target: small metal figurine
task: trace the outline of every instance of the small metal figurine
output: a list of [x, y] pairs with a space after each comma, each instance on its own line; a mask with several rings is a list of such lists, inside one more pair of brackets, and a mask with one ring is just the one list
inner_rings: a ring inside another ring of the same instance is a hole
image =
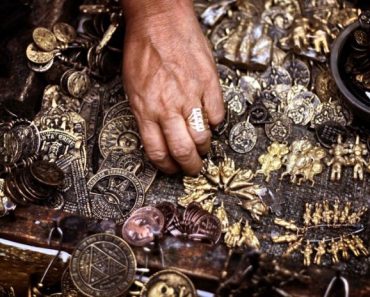
[[259, 249], [260, 247], [260, 243], [254, 232], [250, 226], [248, 221], [246, 221], [244, 226], [241, 232], [241, 235], [238, 244], [237, 244], [239, 247], [244, 246], [255, 249]]
[[330, 245], [330, 249], [329, 247], [328, 251], [331, 255], [332, 261], [334, 264], [339, 262], [338, 254], [339, 252], [339, 246], [338, 242], [337, 242], [333, 239], [331, 239]]
[[326, 250], [326, 246], [325, 241], [324, 239], [320, 241], [317, 247], [316, 249], [315, 247], [316, 253], [316, 254], [314, 258], [314, 263], [318, 265], [322, 264], [321, 263], [321, 259], [324, 254], [325, 256]]
[[303, 251], [301, 251], [304, 257], [304, 265], [306, 266], [310, 266], [311, 264], [311, 255], [313, 254], [313, 250], [311, 245], [309, 241], [307, 240], [306, 244]]
[[339, 220], [340, 224], [343, 224], [347, 222], [349, 214], [351, 207], [351, 202], [347, 201], [345, 204], [345, 205], [340, 215]]
[[342, 257], [344, 260], [348, 260], [349, 258], [348, 247], [347, 243], [343, 237], [344, 236], [341, 236], [339, 241], [338, 242], [338, 247], [341, 252]]
[[334, 144], [330, 150], [329, 149], [330, 154], [334, 157], [331, 158], [327, 164], [327, 166], [331, 166], [331, 171], [330, 180], [333, 181], [339, 181], [341, 178], [342, 171], [342, 167], [347, 165], [348, 164], [348, 160], [347, 156], [349, 152], [347, 144], [343, 144], [342, 141], [342, 136], [338, 134], [337, 144]]
[[329, 204], [328, 200], [325, 200], [323, 203], [323, 213], [322, 211], [323, 222], [326, 224], [330, 224], [332, 220], [333, 214], [333, 210], [331, 210]]
[[319, 225], [321, 222], [323, 218], [322, 211], [322, 205], [319, 203], [315, 203], [315, 209], [312, 215], [312, 223], [315, 225]]
[[293, 43], [295, 50], [300, 51], [307, 48], [309, 45], [308, 34], [310, 29], [309, 20], [310, 19], [305, 18], [301, 17], [303, 18], [296, 19], [294, 23], [294, 27], [292, 35]]
[[333, 219], [332, 223], [335, 225], [339, 222], [340, 215], [339, 206], [339, 201], [340, 200], [336, 199], [333, 206]]
[[261, 168], [256, 171], [256, 174], [262, 174], [266, 177], [265, 179], [267, 183], [270, 179], [270, 175], [272, 171], [275, 171], [281, 168], [282, 164], [282, 160], [283, 156], [289, 153], [289, 149], [287, 145], [276, 142], [274, 142], [267, 148], [267, 152], [266, 154], [262, 154], [258, 159], [259, 163], [261, 164]]
[[215, 196], [214, 198], [206, 200], [201, 203], [202, 208], [208, 212], [211, 213], [213, 212], [213, 210], [216, 198]]
[[229, 226], [229, 220], [227, 214], [227, 213], [224, 206], [224, 202], [222, 201], [220, 206], [219, 207], [215, 209], [214, 214], [220, 221], [221, 222], [221, 226], [222, 232], [227, 232], [227, 230]]
[[355, 235], [352, 235], [352, 240], [353, 240], [355, 244], [357, 249], [365, 256], [369, 256], [369, 254], [368, 250], [365, 246], [362, 240], [359, 236]]
[[307, 226], [311, 225], [312, 215], [311, 216], [313, 205], [309, 203], [306, 203], [305, 206], [305, 212], [303, 216], [304, 225]]
[[298, 229], [298, 228], [293, 220], [287, 221], [280, 218], [275, 218], [274, 223], [279, 226], [281, 226], [288, 230], [293, 231], [297, 231]]
[[299, 238], [300, 237], [294, 234], [283, 234], [285, 235], [274, 236], [273, 235], [272, 240], [275, 244], [276, 243], [294, 242], [297, 241]]
[[351, 143], [349, 146], [349, 154], [350, 152], [349, 163], [352, 167], [353, 165], [353, 177], [355, 180], [360, 179], [358, 180], [363, 180], [364, 174], [364, 166], [365, 168], [370, 164], [363, 158], [368, 155], [368, 151], [365, 144], [364, 144], [360, 142], [360, 138], [357, 134], [356, 138], [355, 143]]
[[228, 248], [235, 248], [238, 244], [240, 240], [242, 226], [241, 225], [242, 219], [237, 222], [229, 226], [224, 237], [224, 239], [225, 243]]
[[302, 244], [303, 238], [302, 238], [297, 241], [290, 244], [284, 253], [283, 256], [286, 257], [288, 256], [300, 248]]

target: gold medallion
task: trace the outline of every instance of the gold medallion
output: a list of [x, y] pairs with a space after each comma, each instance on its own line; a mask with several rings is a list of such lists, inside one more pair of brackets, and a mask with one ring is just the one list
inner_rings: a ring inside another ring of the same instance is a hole
[[45, 64], [53, 60], [54, 56], [55, 56], [54, 52], [43, 52], [38, 50], [35, 44], [31, 43], [32, 44], [29, 44], [26, 50], [26, 55], [28, 59], [32, 62], [36, 64]]
[[76, 39], [77, 35], [76, 30], [70, 25], [66, 23], [58, 23], [53, 26], [53, 32], [56, 38], [61, 42], [65, 43], [69, 43], [73, 42]]
[[36, 45], [41, 49], [45, 51], [50, 52], [54, 50], [58, 45], [57, 40], [55, 36], [51, 31], [47, 29], [42, 27], [39, 27], [33, 30], [33, 39]]

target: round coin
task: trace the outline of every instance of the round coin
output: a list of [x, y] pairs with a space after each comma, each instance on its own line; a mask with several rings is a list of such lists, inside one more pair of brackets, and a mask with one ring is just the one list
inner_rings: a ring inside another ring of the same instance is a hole
[[315, 127], [315, 130], [316, 136], [321, 145], [327, 148], [331, 148], [332, 146], [333, 145], [337, 143], [338, 137], [340, 134], [342, 137], [342, 141], [345, 142], [347, 138], [349, 133], [347, 129], [343, 126], [339, 124], [336, 122], [327, 122], [322, 124]]
[[106, 113], [103, 120], [103, 125], [104, 125], [115, 118], [120, 116], [131, 115], [132, 115], [128, 99], [118, 103], [111, 107]]
[[141, 297], [147, 297], [170, 296], [177, 296], [196, 297], [197, 295], [196, 289], [191, 281], [187, 276], [180, 272], [172, 269], [167, 269], [158, 272], [152, 275], [146, 283], [142, 290], [140, 294]]
[[136, 260], [133, 252], [128, 244], [122, 239], [116, 236], [108, 234], [96, 234], [83, 239], [76, 248], [71, 257], [69, 269], [71, 278], [76, 289], [81, 293], [88, 296], [99, 297], [113, 297], [120, 296], [127, 292], [134, 280], [136, 268]]
[[288, 71], [284, 68], [280, 66], [273, 66], [268, 68], [265, 72], [261, 74], [261, 78], [260, 76], [262, 88], [265, 88], [272, 85], [292, 85], [292, 79]]
[[292, 123], [290, 119], [281, 113], [276, 112], [273, 114], [271, 114], [273, 121], [270, 123], [265, 124], [265, 132], [267, 137], [272, 141], [280, 142], [281, 143], [287, 140], [290, 135], [291, 135], [292, 129]]
[[142, 207], [134, 211], [131, 216], [143, 216], [152, 218], [156, 223], [157, 225], [155, 230], [154, 231], [159, 233], [160, 232], [161, 232], [163, 228], [165, 223], [165, 219], [163, 215], [157, 208], [150, 206], [145, 206], [147, 207]]
[[32, 36], [33, 36], [33, 40], [38, 47], [43, 50], [47, 52], [50, 52], [54, 50], [57, 46], [58, 45], [57, 40], [55, 36], [51, 31], [47, 29], [42, 27], [39, 27], [34, 29]]
[[66, 23], [56, 23], [53, 27], [53, 32], [56, 38], [61, 42], [66, 43], [70, 43], [74, 41], [76, 39], [77, 35], [76, 30], [70, 25]]
[[249, 112], [249, 119], [252, 124], [259, 124], [266, 123], [267, 120], [269, 116], [269, 113], [266, 107], [262, 104], [256, 104], [252, 106]]
[[42, 161], [36, 161], [30, 165], [30, 171], [33, 177], [39, 182], [45, 185], [49, 186], [53, 186], [57, 187], [63, 185], [64, 179], [64, 172], [54, 163], [46, 161], [40, 160]]
[[230, 87], [228, 87], [224, 93], [224, 99], [227, 104], [228, 108], [229, 109], [235, 113], [240, 116], [244, 114], [247, 108], [247, 98], [240, 88]]
[[137, 133], [137, 125], [134, 116], [120, 116], [108, 122], [102, 129], [99, 136], [99, 145], [100, 151], [103, 157], [106, 158], [113, 147], [122, 147], [128, 153], [132, 152], [140, 148], [141, 144], [139, 136]]
[[257, 134], [255, 128], [251, 123], [247, 121], [244, 121], [237, 124], [231, 129], [229, 137], [229, 143], [231, 147], [234, 151], [242, 154], [245, 153], [249, 152], [253, 149], [256, 144], [257, 140]]
[[154, 240], [156, 234], [160, 234], [155, 231], [158, 227], [157, 223], [154, 218], [145, 216], [146, 215], [133, 215], [128, 218], [124, 224], [122, 228], [122, 236], [130, 245], [135, 246], [144, 246], [148, 244]]
[[81, 98], [87, 93], [90, 88], [91, 83], [90, 81], [90, 77], [83, 71], [74, 71], [68, 76], [67, 83], [67, 88], [70, 95], [77, 98]]
[[300, 99], [298, 100], [294, 100], [288, 105], [286, 113], [288, 117], [292, 120], [294, 124], [298, 125], [302, 125], [304, 126], [308, 124], [312, 119], [314, 115], [314, 108], [312, 104], [307, 100], [304, 100]]
[[98, 219], [111, 219], [118, 223], [121, 223], [135, 210], [143, 206], [145, 195], [143, 186], [138, 178], [131, 172], [118, 168], [113, 168], [111, 169], [101, 170], [88, 181], [87, 186], [89, 193], [94, 217]]
[[32, 44], [29, 44], [26, 50], [26, 55], [28, 59], [32, 62], [36, 64], [42, 64], [44, 65], [48, 63], [54, 59], [55, 53], [53, 52], [45, 52], [39, 51], [35, 45], [36, 44], [30, 43]]
[[288, 71], [293, 80], [293, 84], [296, 85], [301, 85], [306, 87], [309, 85], [311, 78], [311, 73], [308, 64], [299, 59], [295, 58], [290, 59], [286, 60], [282, 66]]
[[176, 214], [176, 207], [173, 203], [167, 202], [162, 202], [154, 206], [163, 214], [163, 215], [165, 219], [165, 224], [164, 229], [167, 229], [172, 223]]
[[198, 234], [204, 236], [208, 239], [213, 243], [216, 244], [219, 240], [221, 236], [222, 232], [220, 220], [215, 216], [210, 214], [208, 214], [201, 216], [195, 223], [195, 227], [193, 230], [194, 233], [198, 235]]

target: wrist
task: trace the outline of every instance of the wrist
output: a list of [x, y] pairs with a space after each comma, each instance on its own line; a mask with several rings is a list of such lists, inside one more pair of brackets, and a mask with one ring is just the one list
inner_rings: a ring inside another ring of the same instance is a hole
[[135, 28], [135, 31], [146, 28], [153, 29], [164, 27], [167, 25], [173, 25], [177, 22], [184, 20], [184, 17], [189, 19], [189, 15], [193, 14], [195, 18], [192, 0], [121, 0], [125, 21], [127, 26]]

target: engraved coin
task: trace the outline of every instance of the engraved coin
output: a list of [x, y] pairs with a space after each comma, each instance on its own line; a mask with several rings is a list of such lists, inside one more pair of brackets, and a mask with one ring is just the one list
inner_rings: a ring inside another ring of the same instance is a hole
[[46, 161], [36, 161], [30, 165], [30, 171], [33, 177], [39, 182], [45, 185], [52, 186], [60, 186], [63, 184], [64, 180], [64, 172], [54, 163], [53, 163]]
[[303, 92], [307, 92], [308, 90], [305, 86], [301, 85], [293, 85], [289, 90], [286, 97], [287, 99], [287, 104], [289, 105], [294, 99], [297, 95]]
[[99, 219], [111, 219], [118, 223], [122, 223], [133, 211], [139, 208], [144, 204], [145, 194], [144, 189], [139, 179], [132, 173], [122, 169], [116, 168], [101, 170], [88, 181], [87, 186], [90, 196], [92, 211], [95, 217]]
[[34, 29], [33, 34], [32, 33], [34, 43], [41, 49], [47, 52], [50, 52], [54, 50], [57, 46], [58, 45], [57, 40], [54, 34], [54, 33], [47, 29], [42, 27], [39, 27]]
[[77, 35], [76, 30], [70, 25], [66, 23], [56, 23], [53, 27], [53, 32], [56, 38], [61, 42], [66, 43], [70, 43], [74, 41], [76, 39]]
[[333, 144], [337, 143], [338, 136], [341, 135], [342, 137], [342, 141], [345, 142], [348, 136], [348, 132], [346, 128], [343, 126], [335, 122], [327, 122], [316, 126], [315, 129], [316, 136], [321, 145], [327, 148], [331, 148]]
[[265, 132], [267, 137], [272, 141], [281, 142], [279, 143], [286, 141], [291, 134], [292, 130], [292, 123], [290, 119], [281, 113], [275, 112], [277, 113], [271, 114], [273, 121], [270, 123], [265, 124]]
[[312, 119], [314, 115], [314, 108], [312, 104], [309, 101], [301, 99], [295, 99], [288, 105], [286, 113], [288, 117], [292, 120], [294, 124], [298, 125], [302, 125], [304, 126], [308, 124]]
[[32, 157], [39, 152], [41, 142], [40, 135], [39, 131], [35, 123], [24, 119], [16, 119], [13, 123], [12, 131], [15, 135], [21, 144], [21, 149], [22, 153], [20, 158], [24, 160], [29, 157]]
[[125, 150], [120, 147], [116, 147], [111, 149], [109, 155], [105, 158], [100, 167], [100, 170], [105, 169], [115, 168], [119, 168], [124, 169], [131, 172], [135, 174], [142, 184], [146, 193], [155, 179], [157, 172], [157, 168], [153, 166], [145, 155], [142, 151], [135, 151], [131, 153], [126, 153]]
[[253, 149], [256, 144], [257, 140], [257, 134], [255, 128], [252, 124], [247, 121], [244, 121], [237, 124], [231, 129], [229, 137], [229, 143], [232, 149], [236, 152], [241, 153], [245, 153], [249, 152]]
[[115, 118], [120, 116], [131, 115], [132, 115], [128, 99], [124, 101], [120, 102], [111, 107], [106, 113], [103, 120], [103, 125], [104, 125]]
[[268, 68], [265, 72], [261, 74], [261, 78], [260, 76], [262, 88], [265, 88], [271, 85], [281, 85], [279, 84], [286, 85], [292, 85], [292, 79], [288, 71], [284, 68], [280, 66], [273, 66]]
[[122, 239], [116, 236], [108, 234], [96, 234], [83, 239], [73, 253], [71, 258], [69, 267], [70, 275], [74, 285], [80, 293], [88, 296], [99, 297], [113, 297], [120, 296], [127, 292], [134, 280], [136, 268], [136, 260], [133, 252], [128, 244]]
[[256, 104], [252, 106], [249, 112], [249, 119], [252, 124], [261, 124], [266, 122], [269, 116], [269, 113], [266, 107], [262, 104]]
[[301, 100], [306, 101], [314, 107], [315, 109], [319, 107], [321, 103], [320, 99], [319, 98], [315, 93], [308, 91], [304, 92], [302, 92], [296, 95], [292, 100], [292, 102]]
[[220, 220], [215, 216], [210, 214], [208, 214], [201, 216], [194, 224], [195, 226], [192, 233], [203, 236], [208, 239], [214, 244], [218, 242], [221, 236], [222, 232]]
[[325, 102], [330, 100], [332, 98], [336, 98], [338, 91], [337, 87], [329, 71], [321, 71], [317, 76], [315, 80], [315, 91], [319, 97], [321, 101]]
[[137, 125], [134, 116], [121, 116], [108, 122], [102, 129], [99, 136], [99, 146], [101, 154], [105, 158], [107, 157], [111, 148], [116, 147], [121, 147], [128, 153], [129, 153], [140, 148], [141, 145], [140, 138], [137, 132]]
[[74, 285], [70, 275], [69, 268], [68, 268], [62, 273], [61, 284], [62, 296], [67, 297], [79, 297], [83, 296], [82, 294], [78, 292]]
[[247, 108], [247, 98], [241, 89], [233, 87], [228, 87], [224, 93], [224, 99], [227, 104], [228, 108], [239, 116], [244, 114]]
[[67, 88], [70, 95], [77, 98], [81, 98], [87, 93], [90, 88], [91, 83], [90, 81], [90, 77], [85, 72], [81, 71], [74, 71], [68, 76], [67, 83]]
[[244, 91], [246, 95], [248, 103], [253, 104], [255, 99], [257, 96], [261, 91], [261, 86], [257, 79], [251, 76], [245, 75], [239, 79], [239, 85], [240, 89]]
[[293, 80], [293, 84], [296, 85], [302, 85], [306, 87], [309, 85], [311, 78], [311, 73], [308, 64], [299, 59], [294, 58], [286, 60], [282, 66], [288, 71]]
[[147, 297], [170, 296], [177, 296], [196, 297], [197, 295], [196, 289], [191, 281], [187, 276], [180, 272], [172, 269], [167, 269], [158, 272], [152, 275], [146, 283], [142, 290], [140, 294], [141, 297]]
[[43, 65], [53, 60], [55, 53], [51, 52], [43, 52], [37, 49], [36, 45], [32, 43], [30, 44], [29, 44], [26, 50], [26, 55], [28, 59], [32, 62], [36, 64], [43, 64]]
[[156, 222], [154, 218], [148, 216], [142, 215], [132, 215], [127, 219], [122, 228], [122, 236], [130, 245], [135, 246], [144, 246], [153, 241], [156, 234], [160, 234], [155, 230], [159, 228], [158, 227]]
[[157, 208], [150, 206], [145, 206], [147, 207], [142, 207], [136, 210], [132, 213], [132, 216], [144, 216], [152, 218], [156, 223], [157, 225], [155, 230], [153, 231], [157, 232], [161, 232], [163, 228], [165, 223], [165, 219], [163, 215]]
[[163, 214], [163, 215], [165, 219], [165, 227], [163, 228], [167, 229], [172, 223], [176, 214], [176, 207], [173, 203], [167, 202], [162, 202], [154, 206]]

